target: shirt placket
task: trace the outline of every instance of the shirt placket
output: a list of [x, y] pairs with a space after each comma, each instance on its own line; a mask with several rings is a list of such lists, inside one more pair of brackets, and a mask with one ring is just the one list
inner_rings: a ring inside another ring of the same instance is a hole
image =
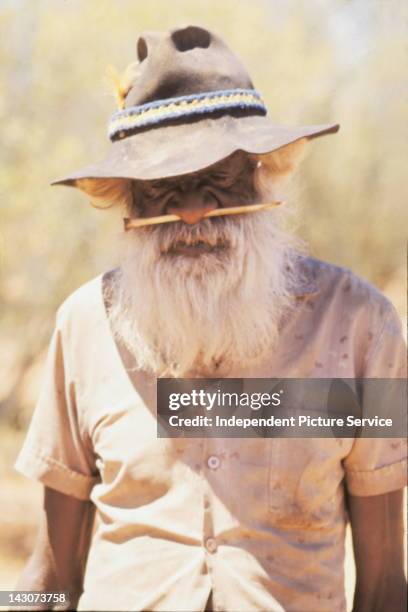
[[203, 501], [203, 522], [202, 545], [205, 551], [206, 566], [211, 579], [212, 589], [212, 600], [213, 610], [224, 610], [223, 603], [220, 598], [221, 594], [215, 589], [215, 582], [214, 577], [216, 556], [218, 553], [220, 543], [216, 533], [216, 527], [214, 523], [213, 493], [211, 483], [215, 477], [222, 478], [223, 462], [218, 447], [220, 440], [209, 438], [205, 438], [203, 442], [202, 471]]

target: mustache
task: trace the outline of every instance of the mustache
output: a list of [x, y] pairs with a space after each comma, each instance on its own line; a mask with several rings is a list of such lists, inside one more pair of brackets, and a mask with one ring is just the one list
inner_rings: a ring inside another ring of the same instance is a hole
[[166, 254], [176, 246], [182, 244], [189, 246], [203, 243], [213, 247], [221, 246], [229, 248], [233, 248], [236, 242], [237, 234], [241, 233], [243, 229], [243, 218], [221, 217], [206, 218], [194, 225], [189, 225], [181, 221], [170, 224], [151, 226], [140, 228], [139, 232], [148, 240], [153, 241], [157, 244], [162, 254]]

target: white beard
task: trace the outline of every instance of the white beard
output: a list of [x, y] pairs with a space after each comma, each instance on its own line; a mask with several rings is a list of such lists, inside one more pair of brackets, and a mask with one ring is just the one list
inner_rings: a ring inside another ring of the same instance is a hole
[[[160, 376], [177, 377], [210, 376], [226, 376], [231, 369], [249, 366], [262, 359], [276, 345], [279, 335], [279, 324], [284, 313], [294, 302], [288, 287], [294, 281], [289, 276], [287, 265], [294, 253], [294, 239], [279, 227], [280, 211], [252, 213], [245, 215], [205, 220], [194, 226], [178, 223], [145, 228], [130, 232], [125, 236], [121, 270], [112, 288], [112, 304], [109, 312], [111, 324], [115, 337], [124, 344], [134, 357], [138, 368]], [[228, 243], [228, 249], [192, 257], [164, 254], [178, 241], [183, 240], [188, 244], [201, 239], [211, 244]]]

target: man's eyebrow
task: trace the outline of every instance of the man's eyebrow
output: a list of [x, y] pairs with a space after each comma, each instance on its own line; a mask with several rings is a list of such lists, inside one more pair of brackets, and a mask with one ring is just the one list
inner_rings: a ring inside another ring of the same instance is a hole
[[141, 187], [150, 188], [148, 187], [158, 188], [170, 186], [173, 184], [177, 183], [178, 181], [176, 177], [171, 177], [167, 179], [164, 179], [166, 178], [160, 179], [134, 181], [135, 186], [140, 185]]

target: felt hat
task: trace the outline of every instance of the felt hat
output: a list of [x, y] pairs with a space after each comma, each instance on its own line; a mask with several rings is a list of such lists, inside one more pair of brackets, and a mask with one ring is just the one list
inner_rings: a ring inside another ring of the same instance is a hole
[[189, 26], [166, 32], [145, 32], [139, 38], [137, 44], [137, 62], [129, 67], [127, 84], [120, 90], [121, 108], [114, 113], [109, 123], [108, 132], [112, 144], [105, 158], [57, 180], [52, 183], [79, 186], [80, 179], [117, 178], [150, 180], [181, 175], [204, 169], [227, 157], [236, 151], [243, 151], [252, 154], [266, 154], [302, 138], [313, 138], [337, 132], [340, 127], [336, 124], [312, 125], [297, 127], [276, 124], [268, 118], [265, 105], [241, 62], [217, 35], [201, 27]]

